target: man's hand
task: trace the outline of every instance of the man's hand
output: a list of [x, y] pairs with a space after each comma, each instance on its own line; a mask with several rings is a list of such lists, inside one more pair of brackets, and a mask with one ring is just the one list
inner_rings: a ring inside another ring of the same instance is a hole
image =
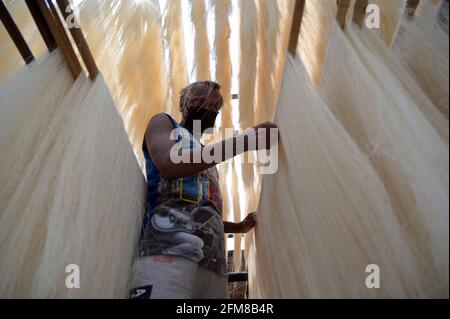
[[225, 221], [223, 222], [224, 228], [224, 232], [227, 233], [246, 233], [250, 231], [251, 229], [255, 227], [256, 223], [256, 214], [254, 213], [250, 213], [242, 222], [238, 223], [234, 223]]
[[[262, 123], [253, 127], [253, 128], [256, 132], [256, 145], [257, 150], [261, 150], [265, 149], [269, 150], [276, 142], [278, 136], [271, 136], [271, 129], [278, 129], [277, 125], [272, 122], [268, 121], [263, 123]], [[263, 145], [259, 145], [259, 138], [261, 134], [264, 138], [265, 142]]]
[[256, 214], [254, 213], [250, 213], [240, 224], [239, 222], [240, 233], [246, 233], [248, 232], [256, 226]]

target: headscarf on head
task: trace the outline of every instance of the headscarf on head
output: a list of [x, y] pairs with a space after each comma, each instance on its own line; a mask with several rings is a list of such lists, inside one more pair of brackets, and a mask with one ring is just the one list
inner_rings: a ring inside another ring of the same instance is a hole
[[211, 81], [205, 81], [201, 82], [196, 82], [191, 84], [182, 90], [180, 96], [180, 111], [183, 115], [183, 117], [187, 117], [189, 112], [198, 108], [201, 108], [217, 112], [219, 111], [223, 104], [223, 99], [220, 94], [218, 95], [212, 94], [212, 92], [221, 88], [219, 84], [215, 82]]

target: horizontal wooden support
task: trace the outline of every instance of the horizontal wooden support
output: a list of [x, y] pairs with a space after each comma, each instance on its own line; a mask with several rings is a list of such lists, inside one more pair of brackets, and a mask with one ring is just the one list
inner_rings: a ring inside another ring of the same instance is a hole
[[83, 60], [88, 72], [91, 79], [95, 80], [99, 72], [93, 56], [90, 50], [86, 40], [82, 32], [81, 27], [73, 14], [73, 9], [68, 1], [69, 0], [58, 0], [56, 1], [61, 12], [66, 21], [71, 20], [70, 22], [74, 24], [68, 28]]
[[294, 9], [290, 35], [288, 47], [288, 51], [291, 55], [295, 56], [297, 48], [299, 35], [300, 33], [302, 20], [304, 11], [305, 1], [306, 0], [296, 0]]
[[6, 7], [3, 1], [4, 0], [0, 0], [0, 19], [11, 38], [18, 50], [25, 62], [27, 64], [31, 63], [34, 59], [34, 57], [29, 47], [16, 24], [13, 19]]

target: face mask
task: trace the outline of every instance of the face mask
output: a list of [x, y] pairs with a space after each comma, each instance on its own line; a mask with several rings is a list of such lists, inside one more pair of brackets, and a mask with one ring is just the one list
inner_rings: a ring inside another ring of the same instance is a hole
[[192, 135], [193, 131], [194, 121], [197, 120], [197, 121], [201, 121], [201, 133], [203, 133], [206, 129], [213, 128], [215, 123], [216, 117], [217, 117], [218, 113], [213, 111], [204, 109], [202, 108], [198, 108], [188, 113], [188, 115], [185, 120], [185, 127]]

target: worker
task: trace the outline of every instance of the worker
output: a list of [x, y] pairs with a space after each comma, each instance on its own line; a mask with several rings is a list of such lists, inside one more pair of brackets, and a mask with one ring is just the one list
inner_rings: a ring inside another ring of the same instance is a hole
[[[137, 255], [134, 261], [133, 287], [130, 298], [137, 299], [189, 299], [194, 298], [223, 299], [228, 297], [228, 284], [225, 255], [224, 233], [248, 233], [256, 224], [254, 213], [250, 214], [240, 223], [222, 221], [222, 200], [219, 188], [219, 177], [216, 165], [245, 151], [271, 148], [270, 128], [277, 128], [272, 122], [263, 123], [232, 138], [207, 146], [200, 143], [200, 138], [204, 132], [214, 127], [216, 118], [223, 104], [219, 84], [211, 81], [193, 83], [181, 91], [180, 99], [181, 123], [177, 123], [169, 114], [163, 113], [156, 114], [149, 122], [143, 142], [143, 149], [147, 179], [147, 208], [143, 222]], [[207, 161], [202, 157], [197, 161], [178, 162], [172, 158], [181, 151], [193, 158], [206, 149], [214, 155], [215, 161]], [[264, 134], [268, 141], [252, 148], [248, 142], [248, 133]], [[225, 145], [232, 145], [231, 155], [226, 156]], [[174, 147], [181, 144], [180, 150], [174, 152]], [[196, 129], [196, 123], [200, 124], [200, 128]]]

